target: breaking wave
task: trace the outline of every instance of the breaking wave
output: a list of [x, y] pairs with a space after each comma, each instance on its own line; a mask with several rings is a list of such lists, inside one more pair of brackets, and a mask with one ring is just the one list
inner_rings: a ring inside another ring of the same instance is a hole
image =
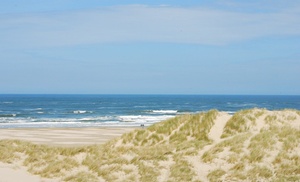
[[179, 111], [175, 110], [154, 110], [151, 112], [155, 113], [162, 114], [175, 114]]

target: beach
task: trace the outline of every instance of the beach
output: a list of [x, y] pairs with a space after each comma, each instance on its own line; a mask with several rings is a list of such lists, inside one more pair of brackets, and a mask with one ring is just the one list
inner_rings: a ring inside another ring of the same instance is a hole
[[135, 127], [99, 127], [95, 128], [40, 128], [6, 129], [0, 129], [0, 140], [7, 139], [13, 139], [29, 141], [36, 144], [44, 144], [52, 146], [70, 147], [79, 146], [98, 144], [102, 144], [116, 137], [120, 136], [125, 133], [132, 131]]
[[[136, 128], [130, 127], [99, 127], [97, 128], [42, 128], [4, 129], [0, 129], [0, 140], [8, 139], [13, 140], [23, 140], [31, 142], [35, 144], [43, 144], [48, 146], [69, 147], [75, 147], [98, 144], [96, 145], [102, 144], [112, 139], [120, 136], [125, 133], [130, 132]], [[47, 182], [60, 181], [57, 179], [53, 179], [41, 178], [40, 176], [29, 173], [25, 167], [21, 165], [22, 161], [12, 164], [4, 163], [0, 162], [0, 182], [17, 182], [21, 181], [26, 182], [38, 182], [42, 181]]]
[[181, 115], [145, 128], [140, 127], [130, 128], [126, 127], [104, 128], [47, 128], [25, 129], [0, 129], [0, 182], [7, 182], [22, 181], [26, 182], [39, 181], [51, 182], [64, 181], [188, 181], [300, 181], [299, 155], [300, 145], [300, 110], [284, 110], [272, 111], [254, 108], [237, 112], [233, 115], [215, 110], [194, 114]]

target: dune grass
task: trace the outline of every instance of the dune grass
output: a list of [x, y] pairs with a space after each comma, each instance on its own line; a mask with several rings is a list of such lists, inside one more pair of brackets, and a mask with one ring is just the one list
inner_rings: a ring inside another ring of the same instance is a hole
[[269, 115], [265, 117], [265, 122], [268, 124], [272, 124], [277, 120], [277, 116], [275, 115]]
[[232, 118], [227, 122], [224, 128], [223, 134], [222, 134], [221, 138], [225, 138], [228, 137], [241, 133], [249, 131], [250, 128], [257, 125], [256, 120], [266, 112], [266, 110], [264, 109], [259, 109], [256, 108], [252, 109], [242, 110], [234, 114]]
[[204, 153], [201, 158], [203, 162], [210, 162], [214, 159], [217, 159], [219, 154], [225, 150], [227, 148], [232, 153], [227, 160], [229, 163], [233, 163], [235, 161], [239, 160], [240, 156], [239, 158], [240, 153], [243, 153], [244, 142], [252, 135], [250, 133], [246, 133], [244, 134], [240, 134], [233, 137], [229, 139], [223, 141], [217, 144], [209, 150]]
[[[186, 158], [191, 157], [197, 157], [200, 164], [208, 164], [213, 167], [205, 176], [210, 181], [300, 181], [300, 128], [293, 127], [288, 123], [296, 121], [300, 115], [294, 110], [271, 112], [264, 110], [255, 109], [237, 112], [227, 123], [224, 128], [221, 141], [217, 144], [209, 139], [208, 135], [214, 125], [219, 111], [213, 110], [208, 112], [191, 115], [182, 115], [153, 125], [147, 128], [136, 130], [108, 142], [103, 145], [96, 145], [68, 148], [33, 144], [29, 142], [16, 140], [0, 140], [0, 162], [13, 163], [21, 160], [30, 172], [44, 177], [60, 179], [62, 181], [97, 181], [101, 180], [110, 181], [157, 181], [162, 178], [163, 170], [168, 175], [165, 181], [194, 181], [198, 178], [194, 166]], [[251, 129], [257, 124], [259, 118], [263, 118], [266, 126], [259, 131]], [[198, 155], [205, 146], [207, 150], [202, 156]]]
[[257, 162], [261, 162], [263, 158], [267, 155], [268, 151], [272, 150], [274, 147], [275, 142], [276, 144], [276, 132], [273, 131], [275, 130], [262, 130], [261, 132], [253, 137], [252, 138], [248, 147], [250, 153], [251, 154], [247, 157], [250, 163]]
[[225, 173], [226, 175], [226, 172], [224, 170], [220, 169], [216, 169], [212, 171], [207, 175], [207, 177], [209, 180], [209, 181], [213, 182], [217, 182], [222, 181], [221, 178]]
[[81, 172], [80, 172], [74, 175], [69, 176], [63, 179], [63, 181], [81, 182], [87, 181], [85, 182], [92, 181], [98, 181], [98, 177], [89, 172], [85, 172], [83, 171]]
[[223, 135], [222, 133], [221, 138], [224, 138], [232, 136], [237, 134], [243, 132], [247, 131], [249, 129], [247, 125], [247, 121], [244, 115], [249, 113], [250, 112], [249, 110], [245, 110], [234, 114], [232, 118], [227, 122], [224, 128]]
[[184, 159], [184, 156], [180, 155], [174, 155], [174, 157], [175, 165], [174, 163], [171, 167], [171, 170], [170, 181], [192, 181], [194, 175], [195, 175], [191, 168], [190, 164]]

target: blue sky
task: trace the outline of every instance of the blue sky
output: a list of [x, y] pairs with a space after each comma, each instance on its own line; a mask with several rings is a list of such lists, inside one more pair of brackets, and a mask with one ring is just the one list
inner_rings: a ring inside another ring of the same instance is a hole
[[13, 0], [9, 1], [0, 1], [0, 93], [4, 93], [105, 94], [270, 94], [283, 94], [300, 95], [300, 0], [268, 0], [238, 1], [228, 0], [210, 1], [206, 0], [202, 1], [191, 0], [181, 1], [133, 1], [93, 0], [85, 1], [63, 0], [40, 1], [36, 0]]

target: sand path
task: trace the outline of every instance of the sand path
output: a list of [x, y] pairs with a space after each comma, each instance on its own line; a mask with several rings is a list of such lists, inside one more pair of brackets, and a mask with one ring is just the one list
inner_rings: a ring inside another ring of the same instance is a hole
[[214, 124], [211, 129], [208, 135], [210, 139], [214, 140], [214, 143], [219, 142], [221, 140], [221, 136], [223, 132], [224, 126], [225, 126], [227, 122], [232, 116], [225, 112], [220, 112], [215, 121], [214, 120]]
[[196, 174], [195, 180], [206, 181], [210, 181], [207, 179], [207, 175], [213, 168], [212, 164], [201, 162], [201, 158], [204, 153], [209, 150], [222, 140], [221, 137], [224, 128], [227, 122], [232, 116], [225, 112], [220, 112], [214, 122], [214, 124], [210, 130], [208, 137], [214, 141], [211, 145], [206, 146], [201, 150], [197, 156], [191, 156], [186, 158], [193, 167]]

